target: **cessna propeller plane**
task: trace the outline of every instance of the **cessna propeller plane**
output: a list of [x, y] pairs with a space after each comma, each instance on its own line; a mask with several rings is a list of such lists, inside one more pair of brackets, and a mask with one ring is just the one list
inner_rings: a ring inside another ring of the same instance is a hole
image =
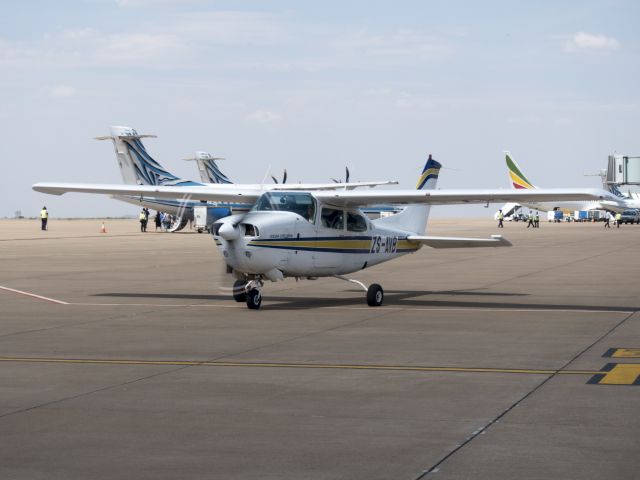
[[[228, 268], [235, 276], [233, 296], [236, 301], [245, 302], [250, 309], [260, 309], [264, 281], [278, 281], [288, 277], [312, 279], [329, 276], [355, 283], [365, 289], [367, 305], [382, 306], [385, 293], [379, 284], [366, 285], [345, 275], [415, 252], [423, 246], [438, 248], [497, 247], [511, 246], [510, 242], [497, 234], [488, 238], [439, 237], [424, 235], [431, 205], [566, 200], [595, 200], [610, 199], [611, 194], [603, 190], [591, 189], [481, 190], [435, 190], [441, 164], [429, 157], [414, 190], [323, 190], [297, 187], [290, 189], [261, 186], [224, 184], [216, 185], [114, 185], [59, 183], [36, 183], [32, 188], [40, 192], [59, 195], [70, 192], [191, 199], [201, 201], [247, 203], [253, 206], [248, 212], [220, 218], [213, 225], [212, 234]], [[403, 210], [392, 216], [369, 220], [359, 208], [379, 204], [407, 205]]]

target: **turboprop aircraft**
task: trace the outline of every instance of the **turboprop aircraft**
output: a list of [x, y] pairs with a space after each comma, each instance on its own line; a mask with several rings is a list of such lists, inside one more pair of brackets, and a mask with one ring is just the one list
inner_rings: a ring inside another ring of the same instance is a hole
[[[534, 202], [508, 203], [503, 206], [501, 210], [505, 216], [510, 215], [517, 207], [522, 206], [537, 210], [546, 211], [560, 210], [566, 212], [572, 212], [576, 210], [607, 210], [615, 212], [621, 212], [628, 208], [633, 208], [633, 205], [629, 205], [629, 201], [617, 193], [610, 190], [611, 196], [610, 200], [566, 201], [552, 201]], [[512, 188], [518, 190], [533, 190], [538, 188], [527, 178], [508, 150], [504, 152], [507, 167]]]
[[[355, 283], [365, 289], [368, 306], [381, 306], [385, 294], [380, 284], [366, 285], [345, 275], [415, 252], [423, 246], [440, 248], [499, 247], [511, 245], [504, 237], [475, 238], [438, 237], [425, 235], [430, 205], [511, 202], [603, 200], [610, 198], [610, 192], [594, 189], [471, 190], [434, 190], [441, 165], [429, 156], [415, 190], [371, 190], [366, 192], [349, 190], [264, 190], [263, 186], [252, 188], [229, 185], [187, 186], [153, 186], [52, 183], [36, 183], [32, 189], [40, 192], [59, 195], [68, 192], [135, 195], [152, 195], [156, 197], [174, 198], [178, 195], [204, 201], [222, 201], [241, 202], [254, 205], [248, 213], [233, 215], [217, 220], [213, 225], [212, 234], [227, 266], [236, 278], [233, 295], [236, 301], [245, 301], [250, 310], [261, 308], [262, 290], [266, 280], [277, 281], [290, 277], [310, 279], [329, 276]], [[381, 203], [407, 205], [399, 214], [370, 221], [359, 208]]]
[[[341, 188], [349, 190], [366, 186], [371, 187], [398, 183], [393, 181], [328, 183], [310, 184], [282, 185], [235, 184], [220, 170], [215, 162], [216, 158], [205, 152], [196, 152], [195, 159], [203, 182], [198, 182], [178, 177], [165, 168], [149, 154], [141, 140], [145, 138], [156, 138], [156, 135], [138, 134], [134, 128], [123, 126], [111, 126], [110, 135], [94, 137], [98, 140], [112, 140], [124, 184], [135, 185], [190, 186], [223, 185], [244, 188], [260, 188], [268, 190], [285, 188], [289, 190], [294, 189], [316, 190]], [[113, 194], [113, 197], [124, 202], [166, 212], [178, 217], [177, 222], [171, 227], [171, 231], [181, 230], [193, 216], [193, 208], [197, 206], [211, 206], [213, 218], [229, 215], [233, 212], [246, 212], [252, 206], [242, 203], [225, 202], [221, 204], [209, 205], [205, 202], [193, 199], [183, 198], [179, 195], [172, 199], [149, 196]]]
[[216, 162], [216, 161], [225, 159], [221, 157], [215, 157], [207, 152], [200, 151], [195, 152], [195, 156], [190, 158], [186, 158], [185, 161], [196, 161], [196, 163], [201, 180], [202, 183], [219, 184], [230, 184], [234, 183], [221, 171]]

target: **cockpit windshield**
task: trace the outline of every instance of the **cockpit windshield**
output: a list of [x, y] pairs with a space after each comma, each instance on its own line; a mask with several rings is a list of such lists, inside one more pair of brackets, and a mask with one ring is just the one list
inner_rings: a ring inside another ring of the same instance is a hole
[[301, 216], [307, 220], [313, 223], [315, 218], [316, 206], [316, 201], [311, 194], [302, 192], [267, 192], [261, 196], [253, 207], [251, 211], [287, 211], [295, 213]]

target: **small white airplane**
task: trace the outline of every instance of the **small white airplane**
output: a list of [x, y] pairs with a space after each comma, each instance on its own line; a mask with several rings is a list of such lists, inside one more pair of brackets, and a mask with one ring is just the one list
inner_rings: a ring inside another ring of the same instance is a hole
[[[590, 189], [481, 190], [434, 190], [441, 165], [429, 156], [415, 190], [371, 190], [366, 192], [349, 190], [265, 190], [263, 185], [252, 187], [236, 185], [154, 186], [57, 183], [38, 183], [32, 186], [35, 191], [59, 195], [69, 192], [134, 195], [174, 198], [178, 195], [192, 199], [207, 201], [241, 202], [254, 205], [248, 213], [221, 218], [213, 224], [212, 234], [228, 268], [236, 278], [233, 295], [236, 301], [245, 301], [250, 310], [260, 308], [265, 280], [278, 281], [288, 277], [311, 279], [330, 276], [358, 284], [365, 290], [368, 306], [380, 306], [385, 295], [381, 286], [376, 283], [368, 287], [361, 282], [343, 276], [417, 251], [424, 245], [436, 248], [501, 247], [511, 245], [507, 240], [497, 235], [490, 238], [464, 238], [427, 236], [425, 231], [431, 205], [510, 202], [606, 200], [612, 195], [604, 190]], [[358, 208], [382, 203], [407, 205], [400, 213], [370, 221]]]
[[[518, 203], [506, 203], [501, 210], [506, 217], [519, 206], [524, 206], [531, 209], [543, 211], [549, 211], [560, 210], [566, 212], [572, 212], [576, 210], [607, 210], [615, 212], [621, 212], [628, 208], [632, 208], [630, 201], [620, 194], [610, 190], [611, 195], [611, 199], [602, 199], [582, 201], [562, 201], [558, 199], [551, 201], [544, 201], [538, 202], [526, 201]], [[538, 189], [525, 175], [509, 151], [504, 151], [505, 159], [512, 188], [516, 190], [533, 190]]]

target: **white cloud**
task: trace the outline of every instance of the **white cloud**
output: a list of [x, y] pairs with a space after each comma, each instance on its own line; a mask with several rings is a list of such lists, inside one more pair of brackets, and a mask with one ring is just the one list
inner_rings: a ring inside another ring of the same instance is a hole
[[257, 12], [220, 11], [222, 12], [209, 12], [185, 15], [179, 18], [174, 26], [170, 27], [168, 31], [185, 38], [204, 43], [204, 47], [211, 44], [218, 45], [254, 45], [261, 46], [280, 42], [286, 38], [286, 30], [279, 15]]
[[583, 32], [579, 32], [568, 38], [564, 45], [564, 51], [571, 53], [580, 51], [599, 52], [607, 53], [613, 50], [620, 48], [620, 44], [618, 40], [614, 38], [599, 34], [592, 34]]
[[188, 54], [190, 49], [183, 39], [176, 35], [168, 34], [129, 33], [102, 37], [96, 46], [95, 55], [97, 60], [117, 63], [122, 62], [151, 62], [162, 61], [182, 56]]
[[30, 68], [57, 67], [82, 67], [94, 65], [107, 67], [125, 65], [133, 65], [139, 67], [169, 67], [194, 65], [201, 62], [208, 63], [213, 57], [218, 58], [217, 52], [212, 53], [211, 49], [223, 46], [248, 46], [262, 47], [279, 43], [287, 37], [287, 30], [282, 16], [270, 13], [225, 11], [217, 12], [188, 13], [174, 16], [168, 22], [147, 23], [135, 30], [107, 32], [85, 27], [64, 30], [53, 33], [46, 33], [41, 40], [26, 43], [4, 41], [0, 38], [0, 64]]
[[257, 110], [246, 115], [245, 119], [250, 122], [259, 123], [269, 123], [276, 122], [282, 120], [282, 116], [278, 113], [272, 111], [266, 110]]
[[75, 96], [76, 92], [75, 88], [69, 85], [64, 85], [63, 84], [50, 87], [49, 92], [50, 96], [56, 98], [69, 98]]
[[379, 34], [372, 34], [363, 29], [348, 35], [333, 43], [338, 48], [372, 57], [379, 57], [411, 59], [415, 61], [445, 57], [450, 55], [453, 50], [451, 46], [433, 37], [420, 32], [409, 30], [399, 30], [393, 33]]
[[82, 40], [96, 36], [98, 32], [92, 28], [81, 28], [77, 29], [71, 29], [65, 30], [61, 32], [60, 37], [69, 40]]

